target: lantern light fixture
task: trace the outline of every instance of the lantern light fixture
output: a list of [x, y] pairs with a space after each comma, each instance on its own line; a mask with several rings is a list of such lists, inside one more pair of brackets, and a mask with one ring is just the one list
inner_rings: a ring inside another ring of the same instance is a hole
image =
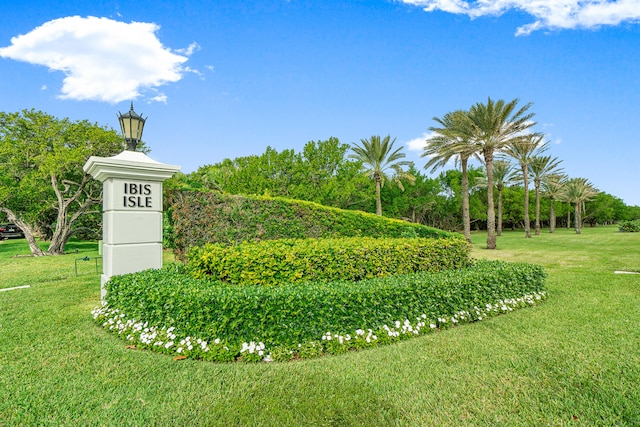
[[137, 144], [141, 141], [144, 126], [146, 119], [139, 115], [134, 111], [133, 102], [131, 102], [130, 111], [124, 114], [119, 113], [118, 117], [122, 133], [127, 146], [126, 150], [132, 151], [136, 151]]

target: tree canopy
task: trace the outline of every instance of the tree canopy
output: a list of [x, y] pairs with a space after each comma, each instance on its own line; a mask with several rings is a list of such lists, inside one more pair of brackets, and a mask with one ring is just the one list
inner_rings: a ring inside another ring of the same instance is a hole
[[[77, 220], [101, 202], [101, 186], [81, 169], [89, 156], [111, 156], [123, 150], [122, 138], [113, 130], [85, 121], [71, 121], [67, 119], [59, 119], [37, 110], [24, 110], [16, 113], [0, 113], [0, 212], [23, 229], [33, 254], [37, 255], [62, 253], [65, 244], [75, 231], [74, 226]], [[50, 238], [50, 245], [46, 252], [39, 249], [34, 236], [35, 231]]]

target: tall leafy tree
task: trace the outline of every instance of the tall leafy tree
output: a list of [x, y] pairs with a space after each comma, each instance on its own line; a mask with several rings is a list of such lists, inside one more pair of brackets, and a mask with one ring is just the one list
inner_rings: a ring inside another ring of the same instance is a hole
[[456, 111], [445, 114], [442, 118], [436, 117], [432, 118], [440, 125], [429, 128], [435, 134], [427, 140], [421, 157], [430, 157], [424, 168], [433, 171], [444, 166], [453, 159], [460, 164], [462, 175], [461, 189], [462, 193], [462, 208], [463, 232], [467, 241], [471, 243], [469, 203], [469, 182], [467, 168], [468, 162], [471, 157], [478, 155], [477, 148], [470, 139], [469, 122], [464, 111]]
[[347, 155], [350, 149], [350, 145], [341, 143], [334, 136], [327, 140], [317, 141], [310, 141], [305, 145], [301, 154], [301, 165], [299, 179], [299, 188], [293, 193], [296, 198], [309, 200], [326, 205], [349, 209], [362, 209], [371, 199], [370, 191], [371, 183], [360, 174], [361, 166], [360, 162], [348, 160]]
[[606, 224], [611, 223], [617, 220], [622, 220], [622, 218], [617, 218], [617, 212], [624, 203], [620, 199], [605, 192], [599, 192], [589, 203], [583, 215], [583, 222], [588, 222], [592, 226], [599, 224]]
[[[442, 218], [442, 222], [447, 230], [456, 231], [463, 227], [462, 210], [463, 193], [462, 188], [462, 172], [457, 169], [448, 169], [440, 173], [438, 179], [442, 188], [442, 194], [446, 200], [442, 214], [447, 218]], [[477, 221], [486, 221], [486, 206], [482, 200], [486, 200], [486, 191], [482, 182], [486, 182], [485, 172], [483, 167], [476, 167], [469, 165], [468, 171], [469, 189], [469, 215], [471, 224]]]
[[[90, 155], [111, 156], [123, 150], [123, 139], [114, 131], [86, 121], [73, 122], [68, 119], [60, 119], [36, 110], [25, 110], [18, 113], [0, 113], [0, 177], [0, 211], [23, 229], [33, 255], [63, 254], [64, 245], [75, 232], [74, 225], [81, 216], [92, 211], [101, 202], [101, 185], [84, 172], [82, 168]], [[34, 226], [39, 223], [45, 227], [50, 227], [50, 231], [40, 230], [43, 235], [51, 234], [51, 240], [46, 253], [37, 245]], [[52, 218], [45, 225], [41, 222], [43, 218]]]
[[541, 187], [542, 181], [548, 176], [553, 175], [557, 175], [561, 172], [560, 163], [563, 161], [554, 157], [548, 156], [536, 156], [531, 160], [530, 167], [530, 175], [534, 183], [535, 193], [535, 235], [540, 235], [540, 205]]
[[576, 234], [581, 234], [582, 222], [583, 204], [587, 201], [595, 197], [599, 192], [586, 178], [571, 178], [564, 184], [561, 199], [574, 205], [574, 227]]
[[347, 209], [364, 209], [372, 199], [371, 192], [372, 186], [370, 180], [361, 174], [362, 163], [345, 158], [351, 146], [339, 142], [336, 137], [323, 141], [311, 141], [306, 144], [302, 152], [297, 153], [292, 150], [285, 150], [280, 152], [269, 146], [263, 154], [227, 159], [217, 164], [202, 166], [186, 178], [192, 187], [221, 191], [233, 194], [250, 194], [278, 196], [311, 201], [322, 204]]
[[532, 159], [548, 149], [548, 143], [543, 141], [543, 136], [538, 134], [528, 134], [514, 139], [502, 149], [503, 152], [517, 161], [520, 166], [521, 170], [520, 178], [522, 179], [524, 188], [524, 220], [525, 238], [531, 238], [530, 226], [529, 205], [529, 188], [528, 184], [529, 174], [529, 166], [532, 161]]
[[396, 186], [383, 188], [381, 194], [382, 200], [386, 213], [396, 218], [401, 218], [415, 223], [419, 223], [427, 225], [432, 225], [431, 221], [441, 216], [439, 210], [444, 207], [441, 194], [443, 190], [439, 180], [431, 178], [417, 170], [415, 166], [411, 166], [407, 171], [416, 178], [414, 184], [402, 191]]
[[496, 220], [493, 189], [494, 184], [493, 173], [494, 155], [515, 140], [520, 139], [522, 134], [536, 124], [532, 120], [534, 113], [527, 112], [533, 104], [528, 103], [518, 108], [519, 99], [514, 99], [508, 103], [503, 100], [494, 101], [489, 97], [487, 103], [475, 103], [467, 113], [471, 132], [470, 139], [476, 144], [478, 152], [482, 154], [487, 172], [487, 249], [496, 249]]
[[503, 204], [503, 229], [508, 226], [513, 230], [517, 228], [523, 228], [523, 213], [524, 209], [522, 204], [524, 189], [522, 186], [516, 185], [504, 186], [502, 196]]
[[403, 167], [411, 165], [411, 162], [402, 159], [407, 156], [401, 152], [401, 147], [394, 149], [395, 138], [391, 140], [390, 134], [383, 138], [375, 135], [368, 139], [361, 139], [361, 145], [354, 143], [351, 148], [352, 152], [348, 157], [361, 162], [362, 162], [366, 175], [374, 180], [376, 193], [376, 214], [382, 216], [382, 209], [380, 193], [382, 187], [386, 181], [395, 182], [400, 189], [404, 190], [402, 179], [411, 183], [415, 182], [415, 177], [409, 173], [404, 171]]

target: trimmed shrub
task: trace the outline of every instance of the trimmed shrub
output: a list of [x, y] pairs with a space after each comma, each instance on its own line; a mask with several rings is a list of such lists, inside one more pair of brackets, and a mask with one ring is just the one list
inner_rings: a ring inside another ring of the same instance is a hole
[[629, 221], [624, 221], [619, 223], [619, 231], [624, 232], [640, 232], [640, 220], [631, 220]]
[[343, 210], [324, 206], [311, 202], [261, 196], [239, 196], [208, 192], [183, 191], [171, 194], [170, 220], [173, 234], [171, 240], [177, 255], [183, 259], [191, 246], [202, 246], [208, 243], [231, 245], [247, 241], [285, 239], [348, 237], [397, 237], [410, 236], [436, 238], [446, 238], [460, 235], [433, 228], [400, 220], [387, 218], [359, 211]]
[[191, 274], [201, 278], [209, 276], [213, 279], [232, 284], [269, 285], [307, 281], [358, 281], [363, 279], [424, 271], [437, 271], [465, 267], [471, 264], [469, 256], [471, 245], [461, 238], [434, 239], [420, 238], [392, 238], [382, 239], [357, 237], [334, 239], [286, 239], [257, 242], [246, 242], [233, 246], [226, 246], [218, 244], [208, 244], [201, 248], [192, 248], [189, 253], [188, 264]]
[[123, 316], [137, 319], [147, 325], [169, 327], [182, 336], [198, 337], [209, 342], [221, 340], [238, 349], [241, 343], [262, 342], [269, 348], [285, 347], [294, 348], [299, 344], [318, 342], [327, 332], [344, 334], [356, 330], [382, 330], [398, 321], [417, 318], [445, 320], [461, 312], [484, 317], [487, 311], [501, 312], [499, 307], [484, 308], [488, 305], [507, 299], [514, 299], [543, 291], [546, 274], [541, 266], [493, 261], [479, 261], [474, 266], [454, 271], [450, 270], [434, 273], [417, 273], [364, 280], [356, 283], [345, 282], [285, 284], [280, 286], [236, 286], [194, 278], [177, 270], [148, 270], [144, 272], [114, 277], [107, 283], [107, 301], [110, 308], [120, 310]]

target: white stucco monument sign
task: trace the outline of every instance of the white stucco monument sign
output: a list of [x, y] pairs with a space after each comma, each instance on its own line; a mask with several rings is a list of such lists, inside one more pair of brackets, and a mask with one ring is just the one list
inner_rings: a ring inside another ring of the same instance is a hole
[[180, 170], [179, 166], [163, 164], [152, 159], [140, 152], [126, 150], [116, 156], [107, 158], [93, 156], [89, 158], [83, 169], [95, 179], [103, 183], [103, 273], [101, 277], [101, 300], [105, 299], [105, 284], [112, 276], [141, 271], [146, 269], [162, 267], [162, 233], [163, 215], [162, 182]]

